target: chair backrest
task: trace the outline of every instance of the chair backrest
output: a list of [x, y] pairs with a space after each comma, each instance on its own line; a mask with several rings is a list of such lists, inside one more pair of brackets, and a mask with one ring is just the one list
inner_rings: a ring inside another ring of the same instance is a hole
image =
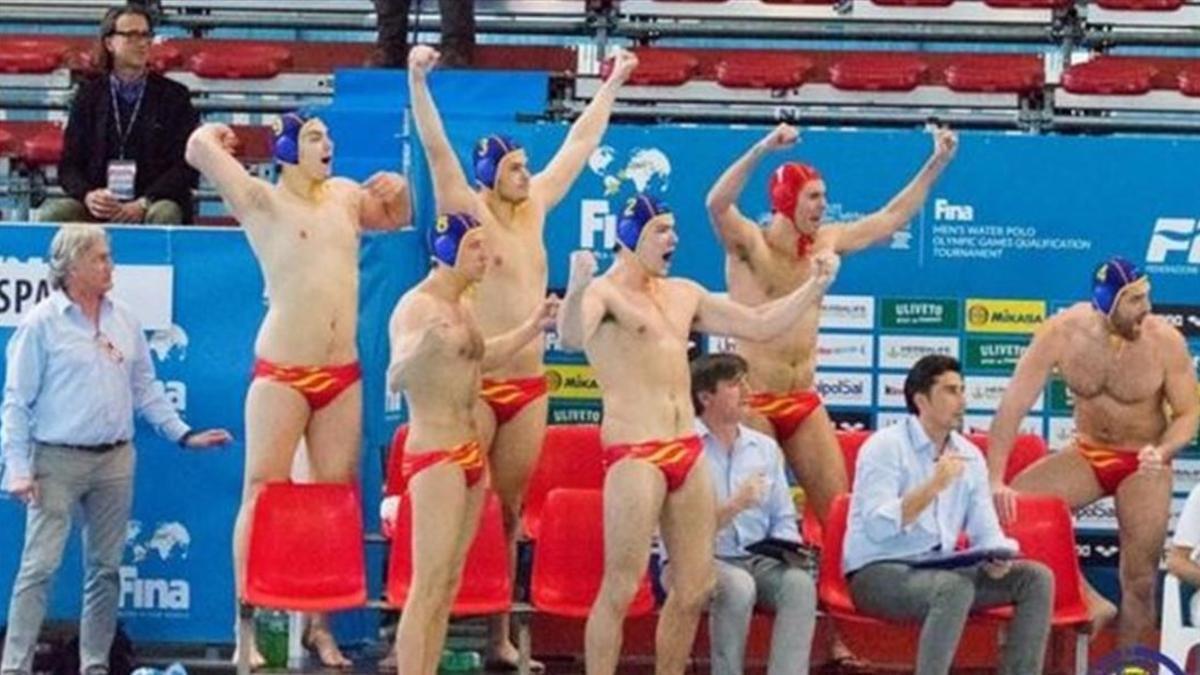
[[838, 430], [836, 434], [843, 456], [847, 478], [847, 484], [852, 486], [855, 474], [857, 458], [861, 447], [873, 432], [868, 430]]
[[821, 601], [829, 611], [855, 612], [855, 607], [842, 569], [844, 542], [847, 529], [851, 495], [845, 493], [836, 496], [831, 504], [824, 526], [824, 540], [821, 554], [818, 578], [818, 593]]
[[408, 433], [408, 424], [402, 424], [395, 429], [389, 448], [386, 460], [384, 490], [384, 496], [401, 496], [406, 490], [406, 482], [403, 475], [402, 468], [405, 445]]
[[573, 488], [599, 490], [603, 488], [604, 474], [599, 426], [590, 424], [573, 425], [553, 425], [548, 427], [542, 449], [524, 497], [522, 521], [528, 535], [536, 540], [539, 535], [543, 510], [547, 495], [556, 488]]
[[[1010, 484], [1015, 477], [1028, 467], [1048, 454], [1048, 448], [1044, 439], [1040, 436], [1033, 434], [1018, 434], [1015, 440], [1006, 465], [1003, 479], [1005, 484]], [[978, 447], [986, 457], [989, 450], [989, 439], [986, 433], [972, 433], [967, 436], [970, 441]]]
[[[512, 602], [512, 589], [509, 566], [508, 548], [503, 526], [501, 504], [495, 493], [489, 491], [486, 496], [476, 534], [468, 551], [458, 591], [450, 612], [457, 617], [500, 613], [510, 610]], [[401, 502], [391, 546], [387, 585], [388, 604], [401, 609], [407, 600], [412, 578], [412, 515], [411, 500], [405, 497]]]
[[[604, 553], [603, 499], [601, 491], [557, 488], [551, 491], [546, 500], [540, 535], [534, 547], [531, 586], [531, 603], [540, 611], [557, 615], [581, 618], [587, 616], [600, 588], [603, 575]], [[647, 614], [654, 609], [654, 600], [648, 574], [643, 574], [637, 593], [627, 612], [629, 617]]]
[[1075, 545], [1074, 529], [1068, 507], [1062, 499], [1052, 496], [1019, 494], [1017, 504], [1017, 518], [1003, 525], [1005, 532], [1018, 541], [1023, 558], [1040, 561], [1052, 570], [1055, 580], [1055, 597], [1053, 613], [1056, 623], [1068, 622], [1074, 617], [1086, 622], [1088, 613], [1083, 593], [1083, 579]]
[[250, 605], [302, 611], [328, 611], [361, 606], [366, 600], [362, 513], [357, 490], [354, 485], [323, 483], [298, 484], [284, 482], [267, 484], [261, 491], [255, 504], [250, 528], [244, 601]]

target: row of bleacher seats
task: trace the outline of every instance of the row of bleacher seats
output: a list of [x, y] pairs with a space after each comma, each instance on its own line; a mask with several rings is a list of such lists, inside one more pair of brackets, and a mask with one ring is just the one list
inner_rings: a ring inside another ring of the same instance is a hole
[[[528, 612], [578, 619], [585, 618], [600, 587], [603, 570], [602, 468], [598, 428], [593, 425], [551, 426], [527, 496], [525, 521], [527, 532], [534, 539], [528, 606], [516, 606], [522, 616], [522, 653], [529, 655]], [[362, 527], [354, 490], [348, 486], [338, 495], [336, 487], [281, 484], [269, 486], [260, 499], [252, 527], [247, 599], [253, 605], [309, 610], [360, 607], [367, 601], [361, 559], [351, 555], [345, 576], [318, 564], [323, 555], [344, 557], [344, 547], [361, 550]], [[1061, 500], [1022, 496], [1020, 521], [1006, 525], [1008, 534], [1020, 542], [1025, 556], [1048, 564], [1057, 576], [1054, 624], [1076, 634], [1076, 673], [1086, 668], [1087, 611], [1083, 605], [1070, 516]], [[456, 617], [489, 614], [515, 609], [498, 498], [489, 492], [452, 612]], [[872, 630], [915, 631], [914, 625], [900, 626], [856, 613], [840, 568], [848, 499], [844, 494], [833, 506], [828, 522], [832, 525], [814, 541], [822, 547], [819, 593], [823, 609], [836, 621], [868, 626]], [[383, 606], [402, 607], [408, 595], [411, 572], [411, 508], [402, 500], [393, 537]], [[332, 540], [311, 544], [311, 533], [334, 518], [294, 519], [286, 516], [301, 504], [311, 513], [322, 499], [330, 500], [338, 514]], [[1022, 437], [1008, 470], [1012, 474], [1047, 451], [1039, 437]], [[407, 431], [398, 428], [388, 459], [388, 492], [403, 494], [398, 468]], [[643, 576], [629, 616], [646, 615], [655, 609], [649, 574]], [[869, 432], [838, 433], [851, 474], [857, 453]], [[1005, 608], [973, 616], [973, 624], [1000, 624], [1011, 615]], [[305, 550], [305, 560], [295, 559], [299, 549]], [[972, 438], [986, 449], [986, 438]]]

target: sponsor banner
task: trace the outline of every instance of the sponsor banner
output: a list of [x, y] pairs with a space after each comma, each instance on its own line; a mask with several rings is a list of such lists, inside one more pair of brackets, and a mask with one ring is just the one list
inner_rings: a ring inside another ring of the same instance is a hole
[[192, 533], [182, 521], [161, 521], [152, 523], [134, 519], [127, 522], [124, 559], [119, 569], [119, 614], [124, 619], [188, 620], [191, 616], [192, 594], [188, 560], [192, 544]]
[[[1118, 531], [1117, 513], [1114, 500], [1111, 496], [1102, 498], [1094, 503], [1075, 510], [1075, 525], [1077, 530], [1088, 530], [1093, 532], [1114, 532]], [[1186, 496], [1173, 496], [1171, 500], [1168, 532], [1173, 532], [1180, 514], [1186, 502]]]
[[[992, 415], [968, 414], [963, 417], [962, 432], [969, 434], [988, 434], [993, 417]], [[1031, 434], [1043, 437], [1043, 422], [1041, 417], [1035, 416], [1027, 416], [1022, 419], [1017, 432], [1023, 434]]]
[[[965, 378], [967, 405], [968, 409], [993, 411], [997, 410], [1010, 381], [1007, 376], [994, 376], [972, 375]], [[1030, 409], [1033, 413], [1040, 411], [1043, 405], [1043, 395], [1039, 396]]]
[[1147, 271], [1152, 274], [1194, 276], [1200, 274], [1200, 235], [1197, 231], [1197, 220], [1193, 217], [1175, 217], [1158, 217], [1153, 227], [1147, 248], [1145, 259]]
[[1168, 304], [1154, 304], [1153, 313], [1162, 317], [1169, 323], [1180, 331], [1188, 338], [1200, 338], [1200, 306], [1194, 305]]
[[907, 375], [896, 373], [879, 373], [877, 382], [878, 386], [876, 406], [883, 408], [905, 408], [904, 383]]
[[820, 328], [827, 329], [873, 329], [875, 324], [875, 298], [871, 296], [845, 295], [826, 295], [822, 300], [821, 307]]
[[917, 299], [883, 298], [881, 302], [881, 327], [887, 329], [905, 329], [958, 330], [961, 326], [959, 301], [955, 299]]
[[897, 411], [884, 411], [876, 414], [876, 429], [881, 429], [901, 422], [909, 415], [905, 412]]
[[[172, 324], [172, 309], [174, 269], [172, 265], [133, 265], [119, 264], [114, 269], [112, 295], [126, 305], [138, 318], [146, 330], [169, 329]], [[38, 259], [23, 261], [0, 260], [0, 326], [15, 327], [23, 315], [52, 292], [47, 278], [48, 270], [47, 264]]]
[[815, 386], [826, 406], [837, 406], [866, 407], [871, 405], [872, 391], [872, 375], [864, 373], [817, 371]]
[[600, 424], [602, 417], [602, 409], [600, 401], [586, 400], [556, 400], [552, 399], [549, 404], [549, 424]]
[[549, 394], [552, 399], [569, 399], [600, 400], [599, 386], [594, 377], [591, 367], [585, 364], [546, 364], [546, 372]]
[[1075, 435], [1075, 423], [1073, 417], [1050, 417], [1048, 420], [1047, 443], [1051, 451], [1056, 451], [1065, 447], [1072, 443]]
[[967, 298], [966, 303], [966, 328], [968, 332], [1026, 334], [1033, 332], [1046, 319], [1046, 302], [1042, 300], [1019, 300]]
[[1108, 529], [1076, 534], [1076, 549], [1081, 565], [1091, 568], [1098, 567], [1117, 567], [1119, 563], [1119, 539], [1114, 526], [1110, 533]]
[[937, 354], [959, 358], [959, 338], [947, 336], [913, 335], [882, 335], [879, 339], [879, 367], [884, 368], [901, 369], [908, 370], [921, 357], [931, 354]]
[[1172, 462], [1172, 467], [1174, 475], [1173, 490], [1176, 495], [1187, 495], [1200, 481], [1200, 458], [1186, 458], [1177, 456]]
[[873, 364], [874, 344], [874, 337], [870, 335], [838, 333], [819, 333], [817, 341], [817, 363], [824, 367], [870, 368]]
[[1048, 408], [1050, 412], [1065, 413], [1069, 413], [1073, 412], [1073, 397], [1066, 385], [1064, 380], [1056, 377], [1050, 380], [1048, 387]]
[[1028, 347], [1029, 340], [997, 339], [967, 337], [965, 345], [964, 366], [967, 371], [994, 371], [1010, 373], [1014, 370], [1018, 361]]
[[871, 416], [869, 412], [858, 410], [835, 410], [827, 410], [834, 424], [836, 430], [841, 431], [847, 431], [868, 430], [873, 428], [871, 422]]

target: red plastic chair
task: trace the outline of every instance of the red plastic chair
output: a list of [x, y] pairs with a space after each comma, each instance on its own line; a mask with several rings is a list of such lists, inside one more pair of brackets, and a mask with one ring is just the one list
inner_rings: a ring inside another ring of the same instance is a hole
[[721, 60], [716, 69], [717, 81], [723, 86], [733, 88], [782, 89], [792, 89], [800, 87], [806, 80], [813, 67], [812, 60], [799, 55], [774, 53], [752, 52], [743, 54], [732, 54]]
[[[862, 446], [873, 432], [869, 430], [837, 430], [835, 433], [842, 453], [847, 477], [847, 485], [852, 488], [855, 475], [857, 459]], [[818, 547], [823, 547], [824, 535], [822, 525], [812, 508], [806, 505], [801, 518], [800, 529], [803, 540], [811, 545]]]
[[219, 49], [208, 49], [199, 51], [188, 60], [188, 69], [199, 77], [208, 78], [259, 79], [275, 78], [291, 61], [291, 55], [284, 49], [268, 45], [241, 44], [223, 44]]
[[384, 496], [401, 496], [406, 490], [406, 482], [402, 471], [404, 448], [408, 433], [408, 427], [406, 423], [397, 427], [393, 435], [386, 461], [384, 492]]
[[64, 130], [59, 124], [52, 122], [34, 122], [27, 128], [28, 134], [23, 137], [20, 153], [20, 159], [27, 165], [39, 167], [58, 165], [62, 155], [64, 142]]
[[[602, 492], [595, 490], [555, 489], [548, 495], [539, 538], [534, 548], [531, 585], [531, 602], [538, 611], [566, 617], [586, 618], [599, 592], [603, 574], [604, 549]], [[648, 574], [644, 575], [626, 616], [635, 617], [650, 613], [655, 607]]]
[[[494, 493], [489, 491], [486, 496], [478, 529], [467, 555], [462, 574], [462, 580], [451, 610], [453, 616], [470, 616], [502, 613], [512, 609], [512, 588], [509, 569], [508, 548], [504, 532], [500, 500]], [[412, 523], [411, 500], [403, 498], [397, 520], [396, 530], [392, 539], [387, 588], [388, 604], [401, 609], [408, 598], [412, 575]]]
[[[684, 51], [652, 48], [642, 48], [635, 50], [639, 63], [627, 82], [631, 85], [658, 86], [677, 86], [685, 83], [694, 77], [699, 67], [698, 58]], [[606, 59], [601, 66], [601, 78], [606, 80], [611, 72], [612, 59]]]
[[553, 425], [548, 427], [541, 452], [525, 493], [522, 520], [525, 531], [529, 537], [536, 540], [539, 536], [545, 503], [549, 493], [556, 488], [569, 488], [599, 490], [603, 489], [604, 471], [599, 426], [590, 424], [573, 425]]
[[[1008, 459], [1003, 479], [1005, 484], [1011, 484], [1012, 480], [1024, 470], [1044, 457], [1049, 453], [1046, 443], [1040, 436], [1032, 434], [1019, 434], [1016, 438]], [[989, 447], [988, 435], [979, 433], [968, 434], [967, 438], [981, 450], [986, 457]]]
[[857, 91], [912, 91], [919, 85], [927, 69], [926, 64], [916, 55], [879, 52], [877, 53], [853, 53], [839, 59], [829, 69], [831, 83], [838, 89]]
[[[965, 55], [958, 57], [945, 69], [946, 83], [950, 90], [964, 92], [994, 92], [1025, 93], [1040, 90], [1044, 83], [1044, 68], [1040, 57], [1028, 55]], [[989, 0], [994, 4], [997, 0]]]
[[[363, 606], [367, 599], [361, 508], [355, 486], [347, 484], [279, 482], [266, 484], [255, 505], [250, 527], [244, 595], [239, 604], [239, 633], [242, 644], [248, 644], [253, 606], [299, 611], [333, 611]], [[249, 650], [241, 650], [238, 673], [249, 673]]]

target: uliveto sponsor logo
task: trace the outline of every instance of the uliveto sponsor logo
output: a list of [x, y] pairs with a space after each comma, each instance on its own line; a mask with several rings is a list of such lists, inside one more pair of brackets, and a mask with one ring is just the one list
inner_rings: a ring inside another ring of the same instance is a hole
[[870, 329], [874, 327], [874, 321], [875, 299], [870, 296], [827, 295], [822, 299], [820, 324], [820, 328], [851, 329]]
[[897, 299], [887, 298], [882, 300], [882, 327], [887, 328], [954, 329], [959, 328], [959, 302], [953, 299]]
[[1196, 218], [1160, 217], [1156, 221], [1148, 243], [1146, 255], [1147, 270], [1154, 273], [1200, 275], [1200, 236], [1197, 232], [1197, 222]]
[[818, 371], [816, 375], [816, 389], [826, 404], [832, 406], [838, 405], [851, 406], [870, 406], [872, 379], [870, 375], [863, 373], [849, 373]]
[[927, 355], [935, 354], [959, 358], [959, 339], [956, 337], [908, 335], [885, 335], [880, 337], [880, 368], [899, 368], [908, 369], [919, 359]]

